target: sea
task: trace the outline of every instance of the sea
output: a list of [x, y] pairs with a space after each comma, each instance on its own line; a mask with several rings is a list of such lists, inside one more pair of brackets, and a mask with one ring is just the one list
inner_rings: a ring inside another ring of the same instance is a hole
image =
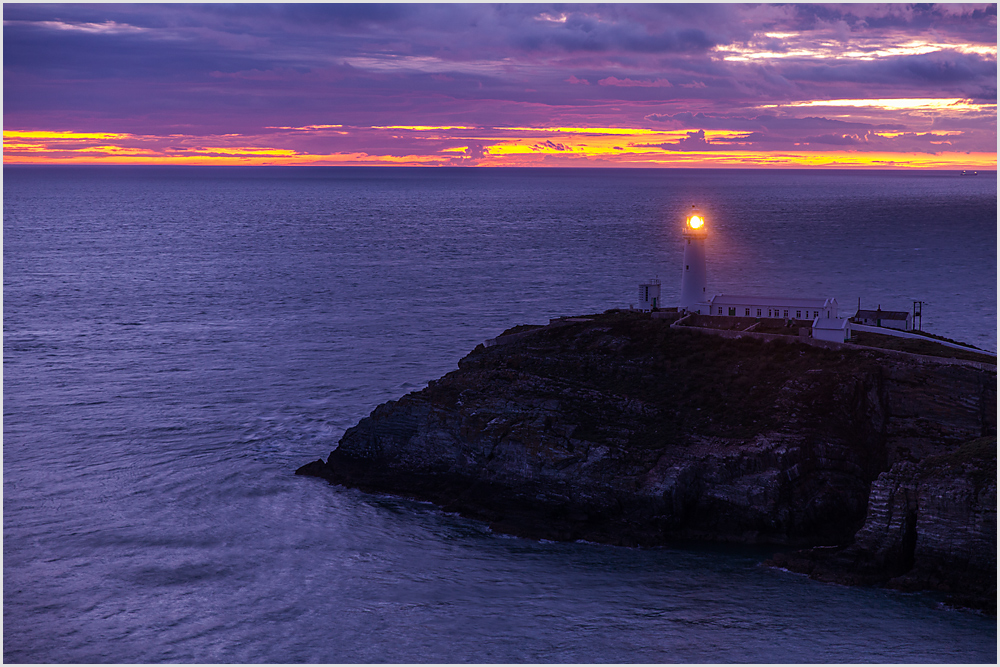
[[948, 606], [941, 595], [839, 586], [760, 565], [773, 549], [692, 543], [645, 549], [518, 539], [421, 502], [365, 493], [293, 474], [298, 466], [328, 455], [344, 432], [377, 407], [457, 368], [459, 358], [509, 327], [636, 305], [639, 283], [659, 277], [665, 306], [679, 298], [684, 215], [695, 204], [706, 218], [709, 292], [836, 297], [843, 313], [860, 307], [910, 311], [921, 301], [923, 330], [997, 351], [997, 172], [966, 176], [950, 171], [484, 169], [253, 167], [3, 167], [3, 659], [20, 663], [551, 663], [996, 663], [997, 618]]

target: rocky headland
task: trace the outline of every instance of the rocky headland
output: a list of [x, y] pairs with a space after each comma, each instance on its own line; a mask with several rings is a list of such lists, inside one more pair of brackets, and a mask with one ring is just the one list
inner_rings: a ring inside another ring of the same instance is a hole
[[345, 434], [327, 460], [309, 463], [297, 471], [351, 487], [418, 498], [490, 523], [495, 530], [527, 537], [655, 546], [690, 539], [782, 545], [769, 564], [843, 583], [944, 591], [958, 604], [996, 611], [996, 366], [833, 344], [809, 345], [790, 336], [723, 336], [672, 326], [670, 317], [654, 319], [648, 313], [612, 312], [557, 321], [546, 327], [516, 327], [460, 360], [459, 368], [419, 391], [381, 405]]

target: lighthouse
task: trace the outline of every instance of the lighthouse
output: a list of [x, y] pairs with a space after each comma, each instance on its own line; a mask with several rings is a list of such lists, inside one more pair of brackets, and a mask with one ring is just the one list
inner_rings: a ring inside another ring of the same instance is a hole
[[707, 301], [707, 275], [705, 242], [707, 235], [704, 216], [693, 206], [687, 217], [682, 235], [684, 240], [683, 270], [681, 284], [680, 309], [688, 311], [699, 311], [697, 305]]

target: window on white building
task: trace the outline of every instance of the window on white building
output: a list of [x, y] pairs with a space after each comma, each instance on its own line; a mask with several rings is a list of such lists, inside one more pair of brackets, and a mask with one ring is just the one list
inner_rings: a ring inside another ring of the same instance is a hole
[[783, 316], [784, 318], [788, 318], [788, 310], [784, 310], [784, 314]]
[[796, 313], [796, 318], [799, 319], [801, 318], [801, 311], [797, 310]]
[[757, 317], [761, 317], [762, 310], [761, 309], [757, 309]]
[[745, 314], [747, 315], [745, 316], [750, 316], [750, 308], [746, 308]]

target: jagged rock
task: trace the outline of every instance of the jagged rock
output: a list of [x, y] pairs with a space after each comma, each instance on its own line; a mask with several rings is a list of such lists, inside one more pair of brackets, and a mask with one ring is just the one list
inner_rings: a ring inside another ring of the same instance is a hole
[[[996, 369], [904, 358], [871, 350], [818, 348], [790, 340], [766, 342], [749, 337], [730, 339], [670, 327], [668, 321], [634, 313], [616, 313], [525, 331], [489, 347], [480, 346], [458, 363], [460, 368], [421, 390], [380, 406], [344, 435], [326, 463], [314, 462], [298, 470], [344, 485], [417, 497], [492, 523], [495, 529], [530, 537], [651, 545], [692, 538], [795, 546], [847, 546], [857, 533], [857, 551], [834, 550], [844, 562], [852, 560], [857, 583], [905, 583], [917, 563], [981, 564], [979, 548], [992, 542], [995, 569], [995, 470], [983, 487], [954, 487], [919, 463], [955, 453], [963, 442], [996, 432]], [[833, 571], [814, 552], [791, 557], [817, 577]], [[993, 519], [979, 506], [990, 499], [992, 487]], [[935, 575], [926, 573], [913, 580], [921, 587]]]
[[853, 584], [878, 584], [909, 591], [930, 589], [948, 593], [953, 603], [996, 612], [996, 538], [996, 436], [974, 439], [949, 453], [931, 457], [917, 464], [903, 461], [879, 476], [872, 486], [866, 522], [851, 544], [839, 549], [809, 549], [790, 555], [776, 554], [771, 563], [826, 581]]

